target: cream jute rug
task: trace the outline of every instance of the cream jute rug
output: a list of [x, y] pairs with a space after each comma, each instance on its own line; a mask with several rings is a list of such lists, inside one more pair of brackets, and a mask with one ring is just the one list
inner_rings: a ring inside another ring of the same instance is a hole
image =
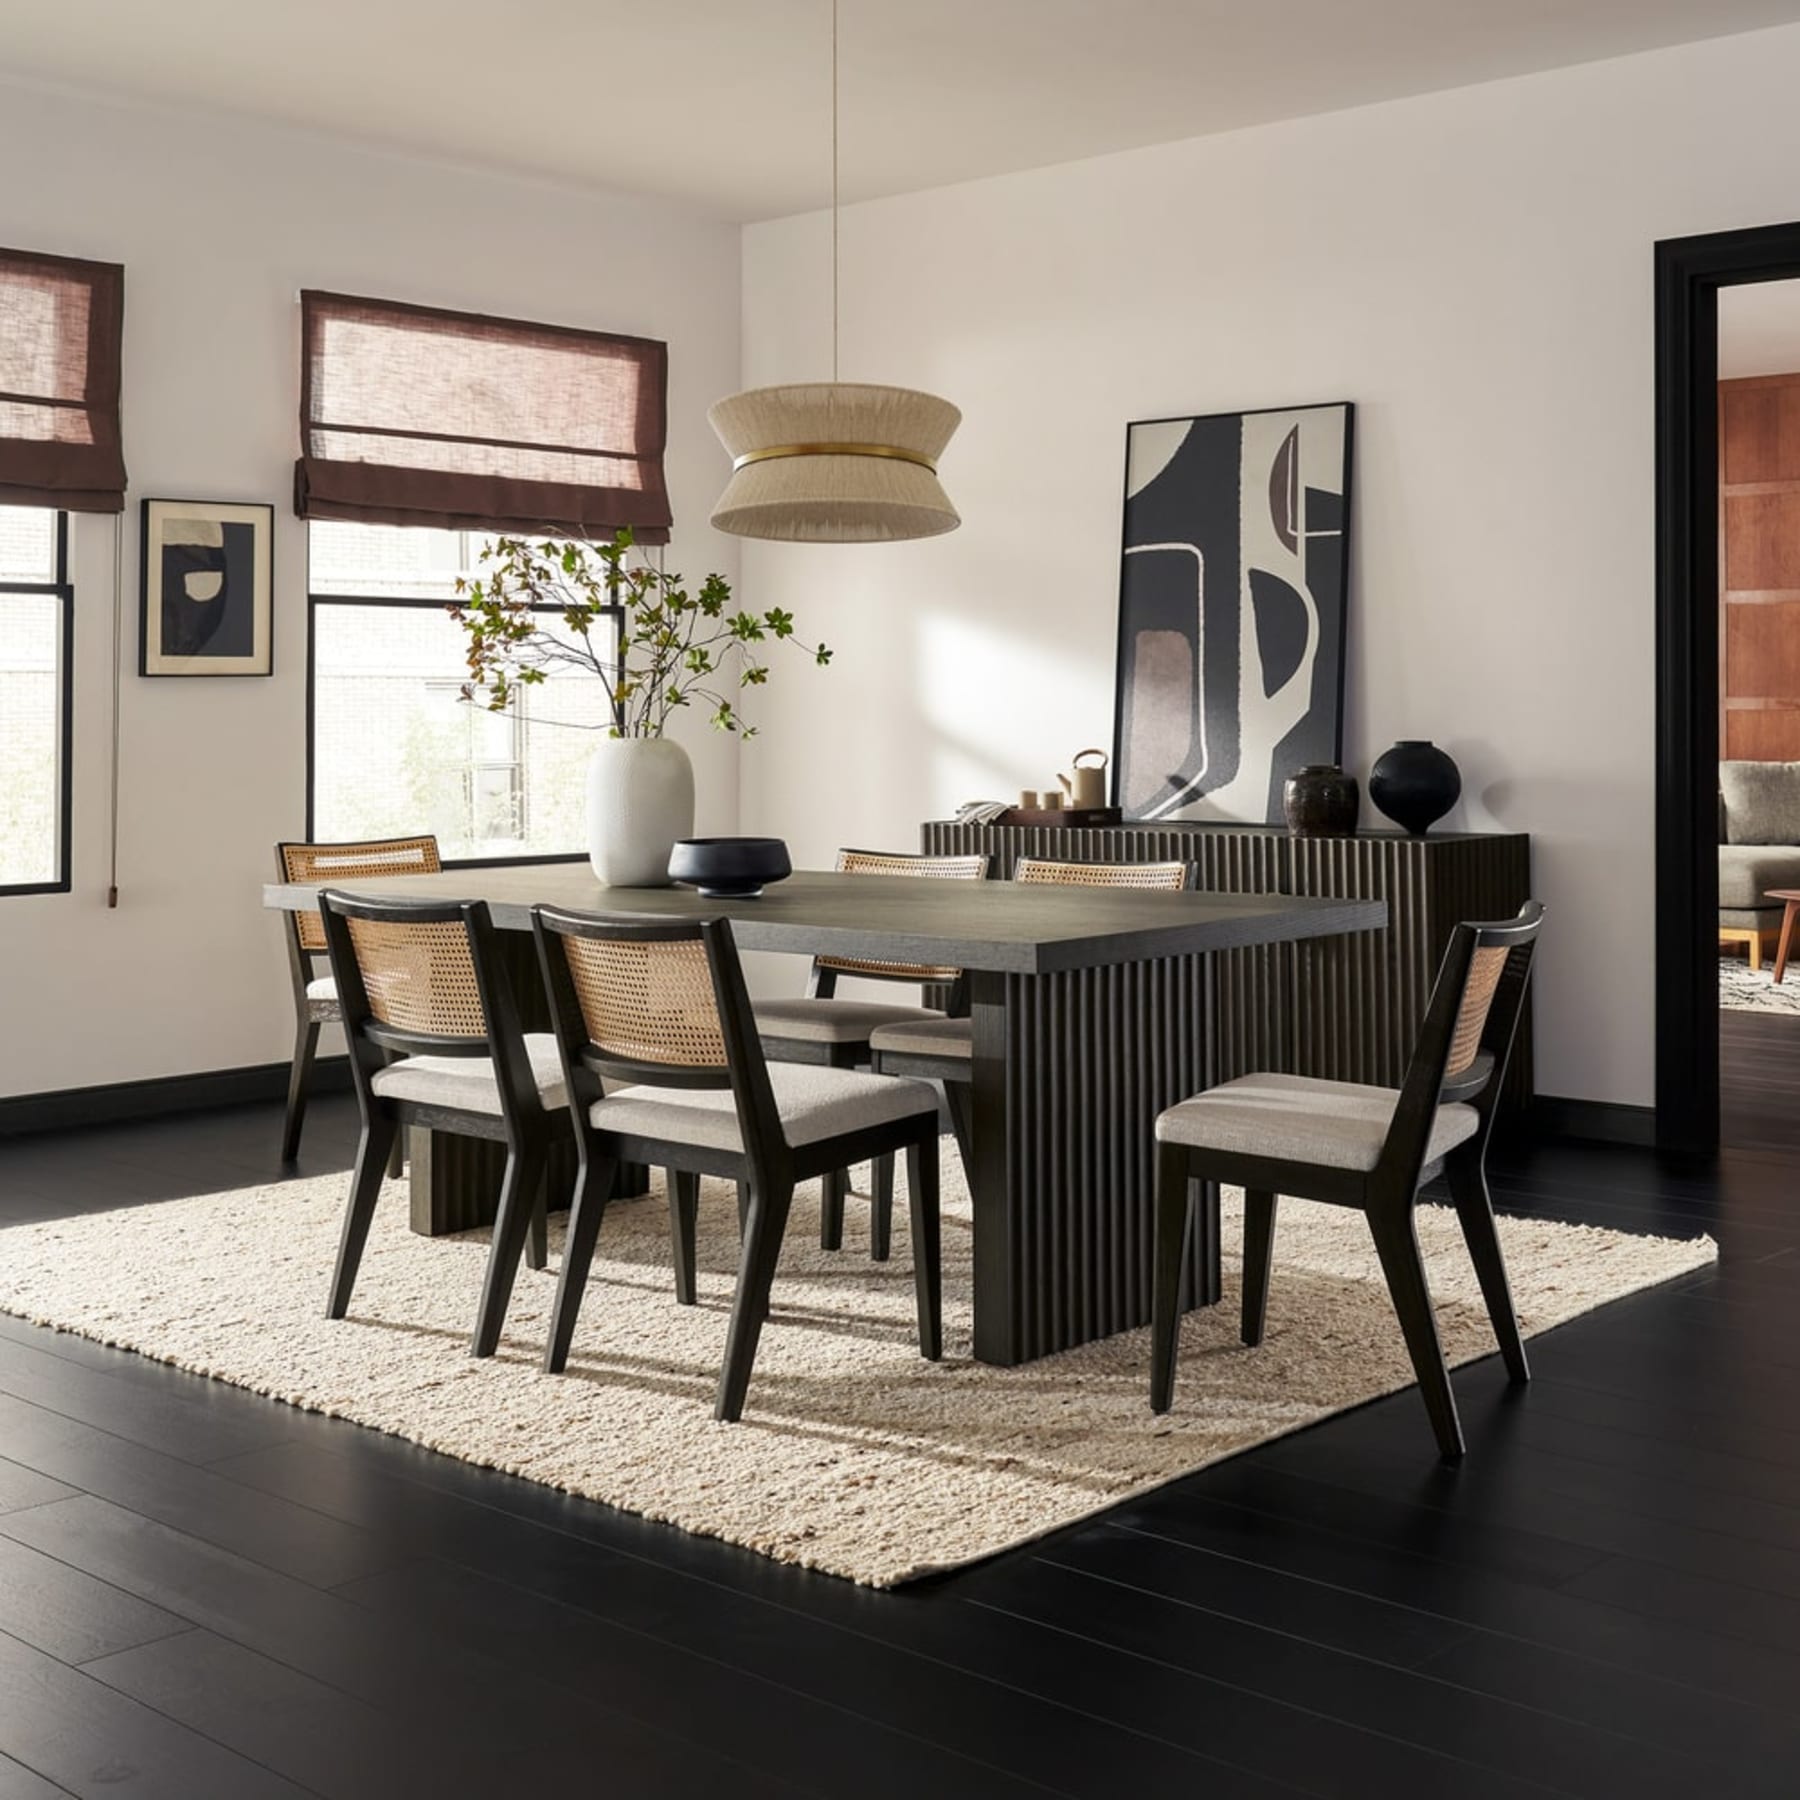
[[[744, 1422], [719, 1426], [709, 1416], [736, 1261], [736, 1214], [730, 1188], [707, 1182], [702, 1202], [698, 1306], [674, 1303], [662, 1195], [609, 1210], [569, 1372], [545, 1377], [538, 1368], [559, 1252], [555, 1233], [549, 1272], [522, 1271], [500, 1356], [480, 1363], [465, 1353], [485, 1256], [485, 1232], [429, 1241], [409, 1232], [401, 1188], [384, 1193], [348, 1320], [321, 1317], [345, 1187], [343, 1177], [319, 1178], [14, 1228], [0, 1233], [1, 1309], [792, 1562], [881, 1587], [982, 1558], [1266, 1440], [1411, 1383], [1410, 1372], [1360, 1216], [1301, 1202], [1283, 1202], [1265, 1345], [1248, 1351], [1236, 1340], [1238, 1209], [1228, 1200], [1225, 1304], [1188, 1317], [1175, 1412], [1159, 1419], [1148, 1410], [1149, 1336], [1142, 1330], [1010, 1371], [969, 1361], [969, 1208], [954, 1155], [945, 1157], [946, 1360], [931, 1366], [916, 1355], [909, 1246], [898, 1206], [893, 1260], [868, 1261], [865, 1211], [854, 1201], [842, 1253], [818, 1250], [816, 1187], [798, 1196]], [[1537, 1332], [1716, 1259], [1712, 1240], [1674, 1241], [1508, 1218], [1501, 1228], [1525, 1331]], [[1448, 1355], [1457, 1364], [1494, 1351], [1453, 1213], [1424, 1207], [1419, 1219]], [[1422, 1411], [1417, 1442], [1422, 1467], [1434, 1453]]]

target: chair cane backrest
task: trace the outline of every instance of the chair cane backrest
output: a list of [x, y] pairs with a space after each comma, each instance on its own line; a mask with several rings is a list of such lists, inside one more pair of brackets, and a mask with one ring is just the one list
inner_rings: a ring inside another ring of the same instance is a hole
[[1184, 890], [1189, 883], [1192, 866], [1184, 862], [1138, 863], [1075, 863], [1021, 856], [1014, 866], [1013, 881], [1024, 884], [1052, 884], [1171, 891]]
[[755, 1165], [783, 1152], [779, 1113], [727, 919], [688, 921], [577, 912], [540, 904], [532, 909], [533, 929], [578, 1138], [586, 1143], [588, 1108], [609, 1081], [660, 1087], [732, 1090], [746, 1151]]
[[[944, 880], [986, 880], [990, 860], [985, 854], [957, 855], [917, 855], [849, 849], [839, 849], [836, 866], [839, 873], [889, 875]], [[962, 973], [958, 968], [822, 956], [814, 959], [814, 970], [885, 980], [939, 984], [954, 983]]]
[[1409, 1063], [1381, 1159], [1383, 1168], [1416, 1180], [1438, 1107], [1448, 1101], [1471, 1103], [1483, 1118], [1476, 1146], [1485, 1144], [1523, 1007], [1536, 944], [1546, 909], [1537, 901], [1527, 901], [1513, 921], [1459, 924], [1454, 928]]
[[422, 921], [348, 917], [345, 921], [372, 1018], [393, 1030], [419, 1036], [468, 1039], [487, 1036], [488, 1024], [467, 927], [462, 921]]
[[672, 940], [632, 940], [568, 934], [559, 940], [589, 1043], [609, 1058], [637, 1065], [663, 1065], [685, 1069], [725, 1067], [728, 1057], [705, 945], [698, 936]]
[[1482, 1040], [1500, 982], [1512, 953], [1506, 946], [1495, 945], [1475, 948], [1469, 967], [1445, 1068], [1446, 1080], [1465, 1074], [1473, 1066], [1482, 1047]]
[[[340, 882], [373, 876], [441, 873], [441, 860], [436, 836], [424, 835], [399, 839], [329, 844], [284, 843], [277, 846], [278, 869], [289, 884]], [[326, 946], [323, 924], [318, 911], [299, 911], [289, 914], [300, 950], [310, 955], [324, 954]]]

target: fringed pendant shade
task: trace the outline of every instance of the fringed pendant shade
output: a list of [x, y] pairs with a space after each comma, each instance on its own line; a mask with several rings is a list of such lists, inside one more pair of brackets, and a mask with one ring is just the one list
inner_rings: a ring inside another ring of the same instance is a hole
[[800, 542], [877, 542], [928, 537], [954, 530], [961, 521], [936, 475], [936, 463], [962, 417], [954, 405], [930, 394], [892, 386], [833, 382], [777, 386], [746, 391], [718, 401], [708, 417], [733, 461], [733, 472], [711, 518], [715, 528], [740, 536]]
[[955, 530], [961, 520], [937, 478], [937, 461], [961, 420], [960, 410], [940, 397], [899, 387], [838, 381], [839, 306], [838, 6], [831, 0], [831, 381], [759, 388], [715, 402], [708, 417], [733, 461], [731, 477], [710, 519], [715, 528], [740, 536], [797, 542], [877, 542], [929, 537]]

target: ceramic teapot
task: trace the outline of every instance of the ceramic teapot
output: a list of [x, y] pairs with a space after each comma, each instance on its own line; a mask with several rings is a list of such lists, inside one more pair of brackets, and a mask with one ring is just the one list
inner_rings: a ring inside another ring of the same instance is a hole
[[[1077, 752], [1072, 765], [1073, 775], [1059, 774], [1058, 778], [1064, 789], [1067, 805], [1073, 810], [1098, 810], [1106, 808], [1106, 753], [1098, 749], [1085, 749]], [[1084, 759], [1094, 758], [1099, 760], [1084, 766]]]

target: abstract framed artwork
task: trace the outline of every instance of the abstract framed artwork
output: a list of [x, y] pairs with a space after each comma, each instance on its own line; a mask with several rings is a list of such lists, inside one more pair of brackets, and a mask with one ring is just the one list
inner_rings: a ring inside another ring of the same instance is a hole
[[146, 676], [266, 676], [272, 673], [272, 547], [274, 512], [273, 505], [146, 499], [142, 505], [140, 580], [140, 674]]
[[1117, 662], [1114, 764], [1117, 802], [1126, 819], [1280, 821], [1283, 781], [1303, 765], [1337, 762], [1341, 749], [1354, 407], [1343, 403], [1134, 422], [1128, 426]]

